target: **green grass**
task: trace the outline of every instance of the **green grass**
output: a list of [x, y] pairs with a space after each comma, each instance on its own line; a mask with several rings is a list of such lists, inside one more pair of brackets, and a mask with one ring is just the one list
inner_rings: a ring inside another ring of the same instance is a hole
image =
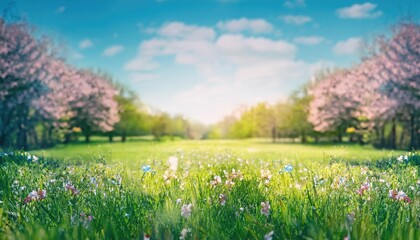
[[92, 143], [88, 144], [81, 142], [77, 144], [64, 145], [60, 145], [52, 149], [33, 151], [34, 154], [51, 158], [58, 159], [68, 162], [77, 162], [82, 163], [91, 160], [95, 160], [101, 157], [105, 157], [108, 161], [131, 164], [142, 164], [151, 158], [160, 159], [165, 159], [170, 156], [179, 152], [184, 151], [188, 152], [195, 151], [199, 152], [218, 153], [230, 152], [252, 158], [260, 158], [266, 160], [273, 160], [286, 159], [303, 163], [308, 162], [329, 163], [331, 159], [338, 159], [355, 162], [363, 162], [387, 158], [403, 154], [405, 151], [381, 150], [374, 149], [370, 146], [362, 146], [355, 144], [351, 145], [347, 144], [343, 145], [309, 144], [306, 145], [289, 143], [279, 143], [273, 144], [268, 140], [263, 139], [241, 140], [214, 140], [192, 141], [187, 140], [160, 142], [152, 141], [145, 139], [136, 139], [124, 143], [118, 142], [108, 143], [106, 138], [97, 137], [93, 139]]
[[[407, 153], [378, 150], [356, 145], [332, 146], [328, 145], [273, 144], [261, 139], [248, 140], [155, 142], [141, 139], [124, 143], [108, 143], [102, 138], [94, 138], [91, 144], [62, 145], [52, 149], [30, 152], [41, 157], [38, 161], [29, 161], [27, 153], [15, 152], [13, 156], [0, 156], [0, 239], [143, 239], [144, 234], [151, 235], [151, 239], [179, 239], [182, 230], [186, 228], [186, 239], [264, 239], [264, 235], [274, 230], [274, 239], [343, 239], [347, 236], [353, 239], [420, 239], [420, 156], [416, 153], [407, 154], [407, 161], [397, 161], [397, 156]], [[390, 190], [404, 191], [412, 201], [396, 200], [388, 196]], [[47, 196], [24, 202], [32, 190], [46, 190]], [[167, 159], [172, 156], [179, 159], [177, 169], [172, 171]], [[192, 207], [190, 217], [181, 216], [181, 209], [190, 203]], [[271, 207], [265, 215], [262, 211], [261, 202], [269, 202]], [[361, 195], [356, 192], [367, 182], [370, 186]], [[152, 168], [151, 172], [144, 172], [142, 166], [147, 164]], [[220, 176], [221, 182], [215, 185], [215, 177]], [[285, 171], [287, 165], [294, 167], [290, 172]], [[75, 189], [66, 186], [70, 183]]]

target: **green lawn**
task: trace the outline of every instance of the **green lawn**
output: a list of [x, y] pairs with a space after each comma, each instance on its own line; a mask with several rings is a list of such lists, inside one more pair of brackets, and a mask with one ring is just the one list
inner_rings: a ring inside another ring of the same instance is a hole
[[[179, 141], [157, 142], [145, 139], [135, 139], [125, 143], [118, 142], [108, 143], [105, 138], [93, 138], [89, 145], [81, 142], [30, 152], [39, 158], [20, 152], [0, 154], [0, 239], [143, 239], [144, 235], [150, 235], [152, 239], [270, 239], [272, 232], [275, 239], [331, 239], [342, 240], [346, 237], [353, 239], [420, 239], [420, 158], [419, 154], [378, 150], [356, 145], [327, 145], [273, 144], [265, 139], [209, 141]], [[381, 164], [368, 164], [372, 161], [381, 161]]]
[[108, 143], [105, 138], [96, 137], [91, 143], [87, 144], [80, 142], [75, 144], [61, 145], [51, 149], [33, 151], [34, 154], [68, 162], [75, 162], [82, 163], [91, 160], [95, 160], [99, 157], [104, 157], [108, 162], [133, 163], [139, 164], [151, 160], [160, 160], [165, 159], [169, 156], [181, 153], [190, 154], [196, 152], [213, 153], [231, 153], [253, 159], [276, 160], [287, 160], [300, 163], [314, 162], [321, 163], [329, 163], [331, 159], [355, 162], [359, 162], [383, 159], [403, 154], [405, 151], [385, 150], [381, 150], [375, 149], [370, 146], [351, 145], [347, 144], [343, 145], [309, 144], [306, 145], [289, 143], [277, 143], [273, 144], [270, 140], [261, 139], [241, 140], [204, 140], [200, 141], [186, 140], [159, 142], [142, 139], [137, 139], [123, 143], [119, 142]]

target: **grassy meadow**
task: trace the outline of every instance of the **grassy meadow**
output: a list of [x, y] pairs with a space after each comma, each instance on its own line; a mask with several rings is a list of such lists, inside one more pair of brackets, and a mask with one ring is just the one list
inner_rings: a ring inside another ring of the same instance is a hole
[[350, 145], [310, 145], [278, 143], [274, 144], [265, 139], [242, 140], [175, 141], [157, 142], [144, 139], [134, 139], [125, 143], [115, 142], [110, 144], [101, 138], [96, 138], [89, 144], [79, 143], [26, 153], [4, 151], [0, 156], [0, 239], [199, 239], [420, 239], [420, 157], [416, 152], [377, 150], [368, 146]]

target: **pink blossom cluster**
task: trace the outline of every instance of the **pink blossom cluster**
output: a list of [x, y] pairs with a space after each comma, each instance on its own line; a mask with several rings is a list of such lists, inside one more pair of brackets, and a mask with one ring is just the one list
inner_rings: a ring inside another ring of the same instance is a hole
[[24, 203], [29, 203], [29, 202], [41, 200], [46, 198], [46, 190], [38, 189], [40, 190], [36, 191], [35, 190], [29, 193], [27, 197], [24, 199]]

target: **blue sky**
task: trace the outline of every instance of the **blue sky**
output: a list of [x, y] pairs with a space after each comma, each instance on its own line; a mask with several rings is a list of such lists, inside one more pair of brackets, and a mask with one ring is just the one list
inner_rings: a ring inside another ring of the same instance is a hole
[[[363, 40], [368, 40], [379, 34], [387, 34], [391, 25], [405, 16], [413, 16], [417, 22], [420, 11], [419, 4], [412, 0], [351, 1], [347, 0], [203, 0], [62, 0], [16, 0], [11, 12], [36, 26], [39, 32], [49, 35], [62, 46], [70, 63], [82, 67], [104, 70], [139, 94], [143, 102], [151, 106], [174, 114], [180, 113], [190, 118], [206, 123], [215, 122], [243, 105], [251, 105], [260, 101], [274, 102], [286, 98], [290, 92], [309, 80], [314, 73], [320, 69], [333, 66], [351, 66], [359, 61], [360, 51], [358, 47]], [[3, 10], [10, 1], [0, 0], [0, 6]]]

